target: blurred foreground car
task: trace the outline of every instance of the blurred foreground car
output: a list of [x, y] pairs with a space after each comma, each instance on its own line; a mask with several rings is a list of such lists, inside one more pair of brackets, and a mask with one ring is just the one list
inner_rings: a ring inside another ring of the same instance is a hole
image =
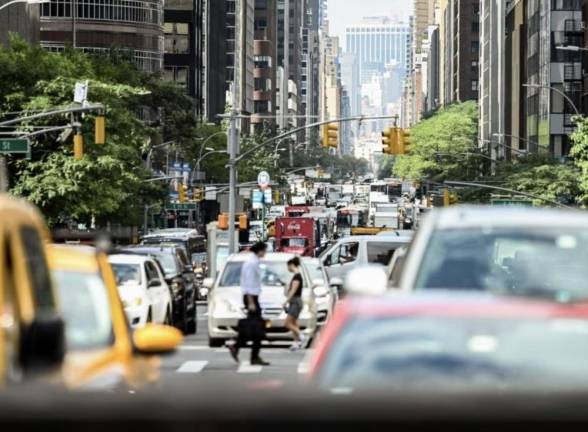
[[449, 289], [483, 291], [529, 297], [538, 297], [564, 302], [588, 299], [588, 218], [585, 212], [529, 208], [457, 207], [432, 212], [424, 221], [404, 261], [399, 287], [406, 291]]
[[[250, 257], [250, 253], [241, 253], [230, 257], [216, 283], [211, 279], [205, 280], [205, 286], [210, 288], [208, 318], [209, 346], [216, 347], [224, 345], [225, 341], [236, 337], [238, 321], [245, 318], [245, 314], [240, 284], [241, 271], [244, 263]], [[260, 297], [260, 303], [263, 317], [270, 326], [266, 331], [268, 340], [277, 340], [292, 341], [292, 335], [284, 326], [286, 314], [282, 306], [286, 299], [285, 292], [293, 275], [288, 271], [287, 261], [295, 255], [279, 253], [269, 253], [261, 262], [262, 293]], [[310, 288], [311, 281], [304, 265], [302, 273], [304, 280], [303, 298], [304, 306], [299, 318], [300, 327], [308, 341], [313, 337], [316, 329], [316, 306], [313, 292]]]
[[44, 246], [44, 242], [50, 238], [41, 216], [34, 207], [22, 200], [18, 200], [5, 195], [0, 196], [0, 385], [56, 377], [64, 354], [64, 325], [57, 308], [57, 303]]
[[170, 289], [166, 282], [155, 261], [149, 257], [136, 255], [121, 255], [110, 255], [108, 259], [115, 274], [119, 294], [124, 306], [128, 321], [133, 328], [142, 327], [148, 323], [165, 324], [172, 324], [172, 310]]
[[49, 249], [52, 270], [61, 299], [61, 305], [66, 324], [66, 336], [67, 352], [63, 367], [63, 379], [68, 388], [91, 390], [114, 390], [129, 387], [134, 388], [157, 380], [159, 373], [159, 360], [148, 355], [171, 352], [181, 343], [182, 335], [177, 329], [152, 324], [132, 332], [129, 328], [118, 293], [114, 274], [106, 256], [91, 248], [75, 246], [65, 246], [51, 245]]
[[337, 394], [390, 391], [396, 392], [411, 391], [473, 392], [477, 390], [527, 390], [588, 389], [588, 362], [584, 361], [588, 353], [588, 303], [572, 304], [495, 296], [488, 294], [446, 292], [440, 293], [362, 297], [349, 297], [341, 302], [333, 319], [328, 323], [316, 345], [310, 361], [309, 378], [322, 389]]
[[197, 332], [197, 318], [195, 277], [190, 263], [186, 260], [184, 251], [176, 246], [163, 244], [158, 246], [146, 246], [130, 247], [122, 250], [122, 253], [127, 253], [152, 257], [156, 259], [159, 263], [164, 272], [165, 279], [171, 290], [173, 307], [172, 308], [174, 325], [186, 334], [192, 334]]

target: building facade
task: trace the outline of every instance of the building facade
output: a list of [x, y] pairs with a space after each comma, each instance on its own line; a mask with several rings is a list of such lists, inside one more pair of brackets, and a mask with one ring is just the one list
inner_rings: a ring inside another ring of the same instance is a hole
[[[39, 5], [21, 3], [17, 3], [6, 7], [0, 11], [0, 45], [7, 45], [10, 33], [15, 33], [25, 40], [31, 43], [38, 43], [40, 35], [39, 30], [39, 21], [40, 9]], [[9, 0], [0, 0], [0, 7], [8, 3]]]
[[68, 45], [88, 52], [97, 53], [109, 52], [114, 47], [132, 58], [138, 68], [147, 72], [159, 72], [163, 66], [164, 44], [163, 30], [164, 18], [163, 0], [132, 0], [124, 2], [106, 2], [94, 0], [77, 0], [74, 9], [70, 0], [52, 0], [41, 5], [40, 30], [40, 42], [43, 47], [57, 51], [62, 50]]
[[164, 14], [164, 72], [166, 79], [184, 90], [194, 100], [195, 114], [200, 119], [204, 113], [203, 81], [204, 75], [203, 69], [204, 65], [203, 58], [204, 45], [203, 41], [204, 33], [205, 13], [203, 0], [166, 0]]

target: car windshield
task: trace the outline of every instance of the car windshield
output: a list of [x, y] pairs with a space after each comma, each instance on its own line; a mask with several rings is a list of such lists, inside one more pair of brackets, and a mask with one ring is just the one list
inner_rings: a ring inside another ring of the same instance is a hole
[[540, 320], [530, 319], [438, 318], [408, 317], [392, 318], [370, 317], [351, 320], [331, 347], [318, 375], [318, 383], [326, 389], [345, 389], [349, 391], [365, 389], [386, 389], [392, 391], [407, 388], [413, 389], [485, 387], [516, 387], [563, 385], [586, 385], [588, 381], [588, 363], [584, 360], [588, 353], [588, 321], [567, 319]]
[[178, 264], [173, 254], [169, 253], [156, 253], [156, 258], [160, 263], [164, 271], [166, 277], [174, 276], [181, 272], [179, 268]]
[[118, 285], [133, 284], [141, 284], [141, 272], [139, 264], [133, 264], [111, 263], [111, 266], [115, 274], [116, 280]]
[[566, 229], [549, 227], [545, 229], [505, 228], [486, 228], [462, 230], [441, 230], [434, 233], [428, 246], [418, 274], [416, 285], [416, 289], [446, 289], [485, 290], [516, 295], [545, 297], [564, 302], [584, 299], [588, 299], [588, 265], [588, 232], [572, 229]]
[[[278, 287], [282, 288], [287, 286], [293, 275], [288, 270], [286, 262], [279, 262], [261, 261], [260, 267], [261, 269], [262, 286], [273, 287]], [[222, 287], [232, 287], [240, 285], [240, 279], [243, 262], [229, 262], [225, 267], [219, 286]]]
[[60, 296], [62, 312], [66, 325], [66, 342], [68, 349], [77, 350], [97, 349], [111, 345], [113, 341], [112, 321], [107, 289], [100, 275], [96, 273], [89, 273], [65, 271], [55, 271], [54, 275]]

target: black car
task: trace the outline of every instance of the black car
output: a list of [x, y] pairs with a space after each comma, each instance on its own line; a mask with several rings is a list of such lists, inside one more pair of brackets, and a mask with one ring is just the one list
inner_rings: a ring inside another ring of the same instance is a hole
[[194, 274], [190, 263], [183, 249], [176, 246], [163, 244], [155, 246], [143, 246], [131, 247], [124, 250], [125, 252], [143, 255], [148, 255], [154, 257], [159, 263], [163, 270], [166, 281], [170, 287], [173, 301], [173, 317], [174, 325], [186, 334], [194, 334], [197, 330], [197, 320], [196, 297], [197, 293]]

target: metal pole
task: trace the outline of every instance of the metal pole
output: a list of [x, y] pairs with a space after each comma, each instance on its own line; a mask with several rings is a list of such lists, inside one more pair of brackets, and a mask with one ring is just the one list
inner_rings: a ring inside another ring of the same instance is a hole
[[235, 236], [236, 197], [237, 187], [236, 188], [237, 178], [236, 163], [238, 139], [237, 123], [237, 99], [236, 95], [237, 91], [237, 74], [235, 74], [235, 79], [233, 84], [232, 99], [232, 113], [230, 121], [229, 136], [228, 144], [229, 160], [229, 225], [228, 229], [229, 239], [229, 254], [236, 253]]
[[7, 192], [9, 187], [8, 176], [7, 169], [6, 158], [4, 155], [0, 155], [0, 192]]
[[144, 235], [146, 235], [148, 231], [148, 221], [149, 207], [150, 206], [146, 205], [144, 207]]
[[77, 47], [77, 30], [76, 26], [77, 26], [76, 20], [77, 12], [77, 4], [76, 0], [72, 0], [72, 45], [74, 49]]

